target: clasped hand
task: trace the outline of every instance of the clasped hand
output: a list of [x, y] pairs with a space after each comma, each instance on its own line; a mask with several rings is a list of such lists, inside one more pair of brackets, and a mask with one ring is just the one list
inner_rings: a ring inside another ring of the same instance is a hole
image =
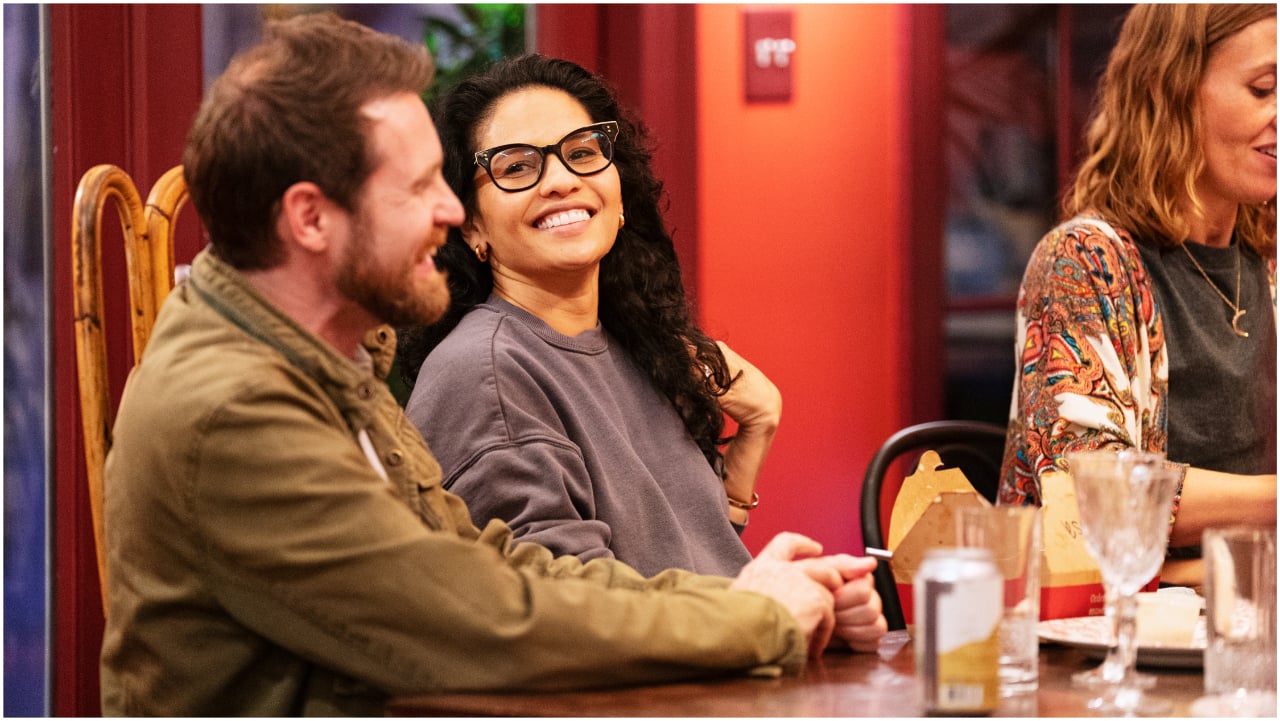
[[751, 562], [746, 565], [731, 585], [730, 589], [754, 591], [773, 598], [789, 610], [807, 635], [810, 656], [818, 656], [832, 643], [842, 643], [857, 651], [874, 651], [887, 630], [880, 599], [874, 587], [872, 574], [877, 560], [842, 554], [821, 556], [822, 546], [814, 540], [795, 533], [781, 533], [772, 539]]

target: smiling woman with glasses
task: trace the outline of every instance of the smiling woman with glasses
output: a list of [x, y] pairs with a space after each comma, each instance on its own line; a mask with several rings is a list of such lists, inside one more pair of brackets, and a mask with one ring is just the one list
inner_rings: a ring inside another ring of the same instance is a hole
[[[444, 321], [428, 328], [401, 329], [400, 359], [406, 380], [414, 386], [406, 409], [443, 465], [446, 486], [466, 500], [480, 526], [493, 517], [509, 521], [518, 537], [582, 558], [616, 557], [649, 575], [670, 567], [733, 576], [751, 557], [738, 536], [759, 499], [754, 485], [781, 415], [781, 397], [766, 376], [694, 325], [686, 298], [676, 254], [660, 212], [661, 183], [653, 175], [646, 137], [602, 79], [567, 61], [531, 55], [504, 61], [459, 85], [435, 110], [445, 154], [445, 177], [466, 208], [466, 220], [436, 257], [448, 272], [453, 305]], [[726, 413], [739, 425], [735, 438], [723, 439]]]

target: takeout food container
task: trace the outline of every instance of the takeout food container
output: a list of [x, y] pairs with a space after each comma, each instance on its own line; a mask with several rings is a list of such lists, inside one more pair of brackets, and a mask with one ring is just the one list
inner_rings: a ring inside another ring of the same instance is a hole
[[[925, 451], [915, 472], [905, 479], [893, 506], [889, 526], [887, 545], [893, 555], [890, 564], [898, 590], [905, 621], [910, 626], [913, 622], [913, 579], [928, 549], [955, 546], [954, 514], [959, 507], [991, 505], [973, 487], [959, 468], [943, 468], [937, 452]], [[1100, 572], [1084, 542], [1071, 477], [1064, 473], [1047, 474], [1042, 483], [1042, 541], [1040, 618], [1047, 619], [1105, 614], [1105, 596]], [[1153, 591], [1158, 583], [1158, 577], [1145, 587]]]

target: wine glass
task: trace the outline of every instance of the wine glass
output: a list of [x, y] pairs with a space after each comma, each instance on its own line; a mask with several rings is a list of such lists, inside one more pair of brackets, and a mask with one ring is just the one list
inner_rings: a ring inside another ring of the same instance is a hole
[[1074, 483], [1084, 541], [1100, 568], [1114, 630], [1115, 645], [1110, 648], [1106, 660], [1098, 668], [1072, 676], [1077, 685], [1102, 686], [1104, 694], [1089, 703], [1091, 709], [1107, 712], [1161, 714], [1169, 707], [1143, 694], [1143, 688], [1151, 686], [1150, 678], [1135, 672], [1137, 644], [1136, 631], [1137, 593], [1157, 573], [1165, 557], [1173, 498], [1182, 472], [1180, 466], [1167, 462], [1162, 454], [1129, 449], [1068, 452], [1066, 458]]

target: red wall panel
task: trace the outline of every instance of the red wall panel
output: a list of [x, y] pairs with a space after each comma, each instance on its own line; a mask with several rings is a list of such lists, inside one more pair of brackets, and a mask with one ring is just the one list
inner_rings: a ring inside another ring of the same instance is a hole
[[908, 419], [917, 381], [904, 354], [912, 332], [902, 300], [911, 293], [904, 157], [906, 98], [902, 81], [906, 9], [899, 6], [790, 5], [794, 38], [792, 99], [788, 102], [747, 104], [744, 97], [743, 5], [699, 5], [698, 14], [698, 74], [700, 311], [706, 328], [768, 374], [784, 395], [782, 424], [758, 487], [762, 501], [744, 538], [754, 552], [779, 530], [796, 530], [816, 538], [830, 551], [861, 552], [857, 502], [863, 470], [876, 447]]
[[[53, 163], [53, 311], [51, 315], [55, 385], [53, 531], [53, 714], [94, 717], [101, 713], [98, 695], [98, 665], [103, 621], [87, 496], [77, 395], [72, 304], [70, 237], [72, 201], [81, 175], [94, 164], [118, 164], [135, 179], [144, 198], [156, 178], [179, 161], [186, 132], [202, 93], [201, 23], [198, 5], [53, 5], [50, 9]], [[117, 400], [131, 363], [127, 310], [127, 285], [122, 240], [111, 208], [104, 214], [103, 267], [111, 384]], [[189, 233], [176, 250], [178, 258], [190, 258], [198, 241]]]

